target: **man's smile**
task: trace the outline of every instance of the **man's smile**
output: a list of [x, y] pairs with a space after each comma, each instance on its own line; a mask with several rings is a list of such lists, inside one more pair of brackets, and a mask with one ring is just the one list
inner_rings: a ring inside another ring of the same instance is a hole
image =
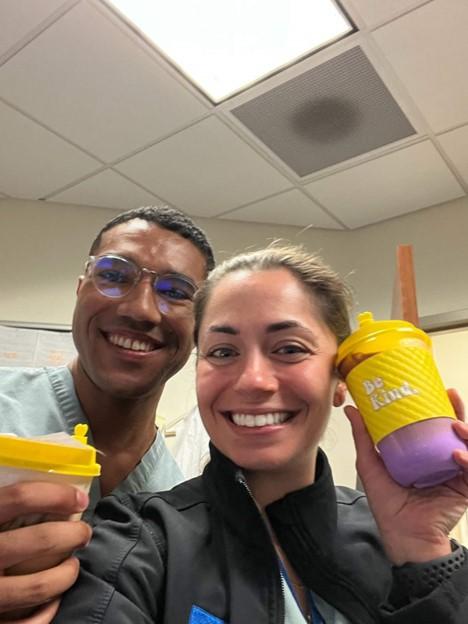
[[126, 350], [146, 353], [157, 350], [163, 347], [165, 343], [153, 339], [147, 336], [141, 336], [129, 335], [128, 333], [110, 332], [102, 332], [107, 341], [113, 345]]

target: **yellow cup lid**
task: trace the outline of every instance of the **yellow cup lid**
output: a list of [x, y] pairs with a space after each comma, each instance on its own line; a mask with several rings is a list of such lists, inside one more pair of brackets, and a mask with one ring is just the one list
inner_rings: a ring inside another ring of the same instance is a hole
[[89, 426], [80, 424], [75, 427], [73, 438], [76, 442], [69, 444], [37, 439], [31, 439], [5, 435], [0, 435], [0, 465], [37, 471], [44, 472], [87, 477], [92, 477], [100, 475], [100, 466], [96, 461], [96, 449], [87, 443], [86, 434]]
[[336, 362], [338, 366], [350, 353], [362, 351], [365, 347], [365, 352], [375, 351], [379, 352], [397, 347], [403, 338], [408, 339], [412, 338], [424, 342], [430, 349], [431, 345], [431, 341], [429, 337], [426, 333], [409, 322], [401, 320], [374, 320], [372, 313], [367, 311], [358, 315], [359, 328], [355, 331], [339, 346]]

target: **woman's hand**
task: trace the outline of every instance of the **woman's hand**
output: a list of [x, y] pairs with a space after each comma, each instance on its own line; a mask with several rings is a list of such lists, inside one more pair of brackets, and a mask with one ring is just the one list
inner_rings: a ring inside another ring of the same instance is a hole
[[[354, 406], [347, 406], [344, 411], [351, 423], [357, 454], [356, 467], [367, 495], [370, 506], [380, 531], [384, 546], [390, 560], [396, 565], [401, 565], [407, 562], [419, 562], [433, 559], [449, 554], [451, 549], [448, 535], [466, 510], [468, 505], [468, 450], [454, 452], [454, 458], [464, 471], [460, 475], [438, 486], [423, 489], [405, 488], [397, 484], [389, 475], [368, 434], [359, 412]], [[453, 426], [458, 436], [468, 442], [468, 424], [464, 422], [464, 410], [462, 401], [456, 391], [450, 389], [448, 393], [458, 419]]]

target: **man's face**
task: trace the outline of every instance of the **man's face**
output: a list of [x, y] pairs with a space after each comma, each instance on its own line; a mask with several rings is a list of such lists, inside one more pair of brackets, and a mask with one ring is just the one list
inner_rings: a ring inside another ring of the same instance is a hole
[[[97, 290], [89, 276], [80, 278], [77, 291], [77, 300], [73, 320], [73, 337], [79, 356], [79, 371], [84, 372], [90, 381], [102, 391], [114, 397], [135, 398], [159, 394], [165, 382], [184, 365], [192, 349], [193, 318], [191, 314], [181, 315], [162, 314], [159, 309], [150, 276], [145, 274], [138, 284], [123, 298], [115, 299], [104, 296]], [[188, 240], [175, 233], [140, 219], [135, 219], [119, 225], [104, 233], [100, 246], [94, 255], [115, 254], [132, 261], [140, 267], [144, 267], [158, 273], [177, 273], [187, 277], [198, 284], [204, 279], [206, 270], [205, 258], [199, 249]]]

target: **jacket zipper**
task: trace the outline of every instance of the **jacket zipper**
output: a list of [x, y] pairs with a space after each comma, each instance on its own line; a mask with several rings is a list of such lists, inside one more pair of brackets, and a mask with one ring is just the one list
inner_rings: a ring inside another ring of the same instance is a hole
[[[242, 485], [258, 511], [267, 533], [270, 537], [270, 541], [275, 561], [277, 562], [277, 558], [271, 537], [271, 531], [263, 512], [258, 505], [249, 487], [241, 470], [238, 470], [236, 476], [237, 482]], [[278, 564], [277, 564], [278, 574], [280, 578], [281, 596], [281, 605], [280, 618], [276, 624], [284, 624], [285, 612], [285, 601], [284, 588]], [[328, 574], [328, 570], [327, 565], [322, 562], [324, 576], [326, 576], [331, 583], [336, 582], [336, 579]], [[370, 612], [365, 603], [353, 592], [356, 598], [364, 607], [368, 614], [373, 618], [376, 614]], [[354, 615], [343, 611], [343, 614], [356, 624], [360, 624], [354, 619]], [[347, 587], [347, 583], [344, 583], [345, 587]]]
[[271, 530], [266, 520], [263, 512], [258, 505], [241, 471], [239, 470], [236, 475], [237, 482], [243, 486], [248, 495], [258, 512], [266, 532], [270, 539], [271, 550], [276, 564], [279, 580], [280, 578], [280, 590], [281, 596], [279, 616], [274, 624], [284, 624], [285, 614], [285, 599], [283, 581], [281, 577], [279, 566], [276, 553], [271, 536]]

